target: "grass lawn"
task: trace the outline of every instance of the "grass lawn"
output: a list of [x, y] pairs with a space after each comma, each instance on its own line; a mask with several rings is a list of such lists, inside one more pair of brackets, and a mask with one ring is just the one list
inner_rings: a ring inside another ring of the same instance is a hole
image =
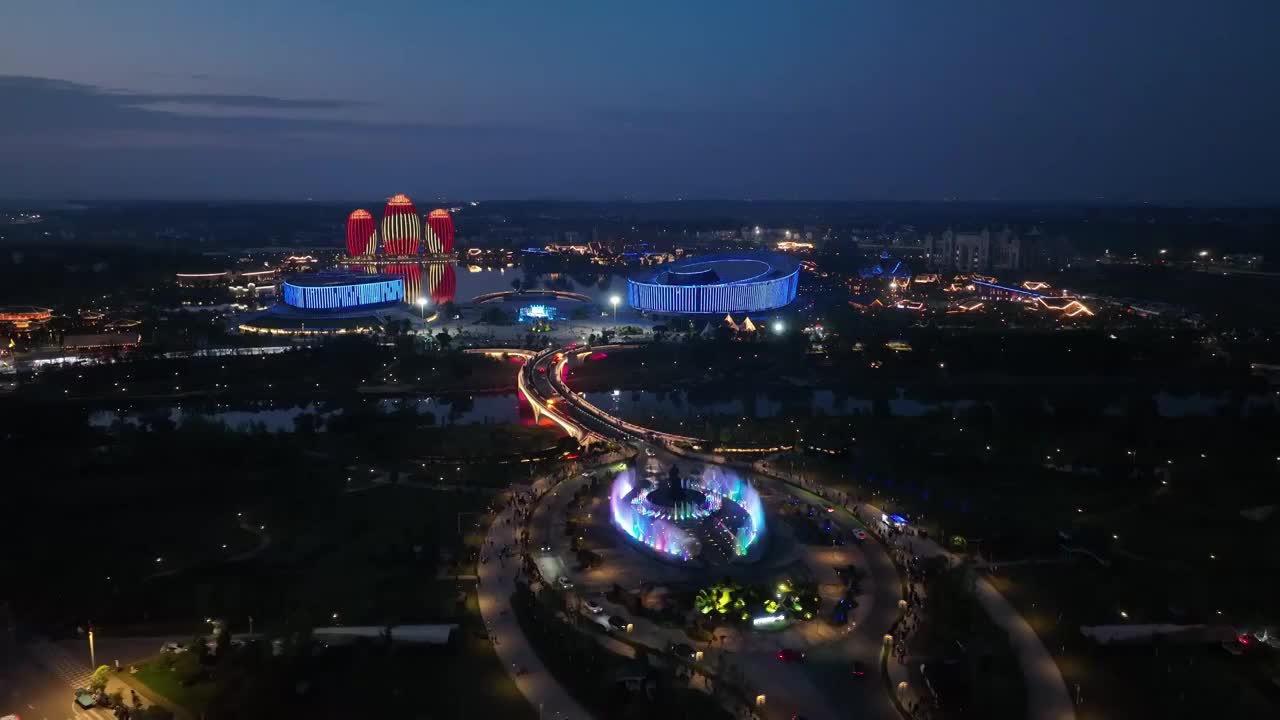
[[156, 693], [188, 710], [197, 716], [203, 712], [215, 694], [216, 687], [212, 681], [202, 681], [187, 686], [179, 681], [179, 673], [175, 671], [162, 659], [157, 658], [137, 665], [137, 672], [133, 677], [144, 684]]
[[557, 442], [565, 433], [548, 420], [539, 425], [497, 424], [478, 424], [458, 426], [439, 426], [420, 430], [415, 441], [417, 450], [424, 456], [473, 457], [483, 457], [493, 455], [505, 456], [520, 453], [534, 453], [555, 447]]
[[1233, 657], [1215, 645], [1177, 645], [1157, 643], [1125, 647], [1096, 646], [1078, 632], [1081, 625], [1125, 622], [1117, 613], [1121, 606], [1139, 623], [1146, 614], [1163, 621], [1156, 611], [1171, 599], [1163, 593], [1141, 592], [1142, 577], [1133, 578], [1089, 564], [1002, 568], [998, 576], [989, 579], [1032, 625], [1057, 661], [1070, 692], [1074, 695], [1078, 684], [1083, 701], [1077, 713], [1080, 720], [1098, 720], [1115, 717], [1275, 717], [1280, 711], [1280, 696], [1266, 679], [1272, 671], [1264, 657]]

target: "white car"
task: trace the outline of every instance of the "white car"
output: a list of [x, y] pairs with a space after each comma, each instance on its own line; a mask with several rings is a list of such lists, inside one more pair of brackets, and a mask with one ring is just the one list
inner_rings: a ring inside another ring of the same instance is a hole
[[574, 587], [573, 583], [566, 575], [562, 575], [557, 578], [557, 582], [561, 588], [566, 589], [570, 589]]
[[583, 606], [593, 614], [598, 614], [602, 613], [604, 609], [603, 606], [596, 601], [591, 599], [588, 599], [583, 602]]
[[179, 654], [187, 652], [188, 648], [184, 644], [175, 642], [169, 642], [161, 646], [160, 653], [166, 653]]

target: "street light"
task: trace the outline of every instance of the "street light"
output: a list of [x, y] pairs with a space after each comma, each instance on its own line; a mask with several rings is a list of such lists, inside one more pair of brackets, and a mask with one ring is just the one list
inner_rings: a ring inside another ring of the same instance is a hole
[[615, 325], [617, 322], [617, 310], [618, 306], [621, 301], [620, 297], [618, 295], [614, 295], [610, 297], [610, 302], [613, 308], [614, 318]]
[[426, 320], [425, 319], [425, 309], [428, 302], [426, 298], [422, 296], [419, 296], [416, 301], [416, 303], [420, 309], [422, 319]]
[[781, 334], [785, 331], [785, 327], [782, 321], [775, 321], [772, 326], [773, 330], [776, 334]]

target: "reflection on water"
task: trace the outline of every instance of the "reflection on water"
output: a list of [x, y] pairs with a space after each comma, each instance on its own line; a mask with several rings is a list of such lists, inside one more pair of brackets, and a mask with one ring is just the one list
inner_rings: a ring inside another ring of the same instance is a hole
[[[635, 390], [585, 393], [587, 400], [611, 414], [641, 424], [653, 416], [693, 420], [713, 416], [764, 419], [802, 415], [831, 416], [871, 415], [874, 411], [874, 401], [820, 389], [793, 389], [782, 395], [761, 392], [740, 394], [733, 398], [703, 398], [682, 390], [660, 391]], [[327, 420], [342, 413], [342, 409], [326, 409], [314, 404], [241, 410], [213, 410], [172, 406], [134, 411], [95, 411], [89, 415], [90, 427], [108, 429], [118, 421], [137, 427], [152, 425], [157, 417], [165, 417], [175, 428], [192, 419], [220, 424], [237, 431], [294, 432], [298, 418], [307, 413], [316, 416], [319, 430], [324, 430]], [[533, 424], [528, 408], [520, 403], [516, 392], [466, 395], [421, 396], [371, 400], [382, 413], [408, 412], [421, 416], [431, 415], [436, 426], [484, 424]], [[1157, 414], [1162, 417], [1212, 416], [1222, 411], [1231, 401], [1227, 394], [1178, 396], [1162, 391], [1152, 396]], [[888, 414], [899, 417], [918, 417], [937, 412], [954, 413], [982, 404], [972, 399], [926, 402], [907, 398], [904, 388], [897, 388], [896, 395], [886, 402]], [[1280, 398], [1274, 395], [1255, 395], [1244, 398], [1239, 410], [1246, 414], [1267, 410], [1280, 411]], [[1126, 408], [1114, 403], [1104, 410], [1104, 415], [1125, 415]]]
[[[796, 414], [839, 416], [870, 414], [873, 410], [873, 400], [840, 395], [830, 390], [816, 390], [793, 393], [788, 400], [766, 392], [744, 394], [728, 399], [711, 399], [692, 397], [686, 391], [619, 391], [586, 393], [586, 400], [617, 416], [638, 421], [654, 415], [689, 419], [717, 415], [763, 419]], [[967, 400], [927, 403], [907, 398], [900, 388], [897, 397], [888, 400], [889, 413], [894, 416], [915, 417], [941, 410], [961, 411], [977, 405], [976, 401]]]
[[[842, 416], [869, 415], [874, 412], [874, 400], [839, 394], [830, 390], [797, 388], [783, 393], [736, 393], [731, 397], [706, 397], [681, 390], [661, 391], [632, 390], [586, 393], [586, 400], [614, 415], [641, 424], [649, 417], [656, 416], [680, 419], [694, 419], [713, 416], [765, 419], [778, 417], [812, 415]], [[1156, 413], [1162, 417], [1213, 416], [1231, 403], [1228, 394], [1179, 396], [1161, 390], [1152, 396]], [[922, 401], [908, 397], [904, 388], [896, 388], [896, 394], [885, 403], [889, 415], [899, 417], [919, 417], [934, 413], [963, 412], [985, 402], [972, 399], [937, 401]], [[1280, 398], [1275, 395], [1253, 395], [1242, 400], [1240, 411], [1246, 414], [1268, 409], [1280, 412]], [[1111, 404], [1103, 412], [1108, 415], [1125, 415], [1128, 410], [1121, 404]], [[1052, 404], [1046, 404], [1046, 409], [1052, 411]]]
[[[326, 410], [314, 404], [247, 410], [218, 410], [190, 409], [177, 406], [140, 411], [96, 411], [89, 415], [90, 427], [109, 429], [118, 421], [140, 428], [151, 424], [162, 415], [176, 428], [191, 420], [221, 424], [234, 431], [251, 432], [260, 428], [267, 432], [294, 432], [297, 428], [297, 420], [305, 414], [315, 415], [319, 429], [324, 431], [327, 420], [343, 413], [342, 409]], [[483, 424], [532, 424], [532, 416], [522, 410], [515, 392], [477, 395], [433, 396], [373, 400], [382, 413], [409, 412], [422, 416], [432, 415], [436, 426]]]

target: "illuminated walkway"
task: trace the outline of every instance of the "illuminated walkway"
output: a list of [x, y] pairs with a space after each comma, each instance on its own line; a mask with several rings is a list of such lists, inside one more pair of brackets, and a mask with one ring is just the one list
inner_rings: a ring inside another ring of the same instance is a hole
[[[521, 527], [514, 516], [512, 506], [508, 505], [491, 523], [481, 552], [489, 558], [485, 564], [477, 564], [478, 574], [477, 596], [480, 613], [493, 642], [493, 649], [522, 694], [539, 713], [539, 717], [572, 720], [587, 720], [592, 717], [549, 672], [523, 633], [511, 609], [510, 599], [515, 590], [514, 579], [520, 564], [516, 534]], [[503, 563], [498, 561], [497, 550], [508, 544], [515, 554]], [[534, 484], [535, 489], [545, 489], [545, 482], [541, 479]]]
[[[663, 442], [670, 448], [682, 446], [698, 450], [704, 441], [696, 438], [665, 433], [628, 423], [587, 402], [569, 389], [560, 379], [571, 355], [595, 351], [572, 347], [557, 350], [548, 350], [529, 355], [520, 372], [520, 390], [535, 408], [535, 413], [545, 414], [571, 434], [580, 439], [602, 438], [624, 442], [633, 441]], [[980, 577], [976, 585], [979, 603], [997, 625], [1008, 633], [1010, 644], [1023, 672], [1026, 687], [1029, 718], [1036, 720], [1075, 720], [1074, 708], [1058, 666], [1030, 625], [994, 587]], [[914, 538], [909, 541], [911, 551], [924, 555], [947, 554], [932, 541]], [[752, 448], [714, 448], [715, 453], [758, 451]], [[871, 505], [863, 505], [873, 518], [879, 518], [879, 511]]]
[[[1010, 645], [1022, 671], [1027, 698], [1027, 718], [1034, 720], [1075, 720], [1074, 707], [1059, 668], [1035, 631], [1009, 602], [984, 578], [978, 577], [975, 584], [975, 593], [980, 605], [996, 625], [1007, 633]], [[955, 558], [931, 540], [904, 536], [896, 539], [895, 544], [911, 553], [926, 557], [944, 556], [954, 563]], [[881, 509], [863, 502], [862, 513], [866, 523], [874, 523], [881, 515]]]

